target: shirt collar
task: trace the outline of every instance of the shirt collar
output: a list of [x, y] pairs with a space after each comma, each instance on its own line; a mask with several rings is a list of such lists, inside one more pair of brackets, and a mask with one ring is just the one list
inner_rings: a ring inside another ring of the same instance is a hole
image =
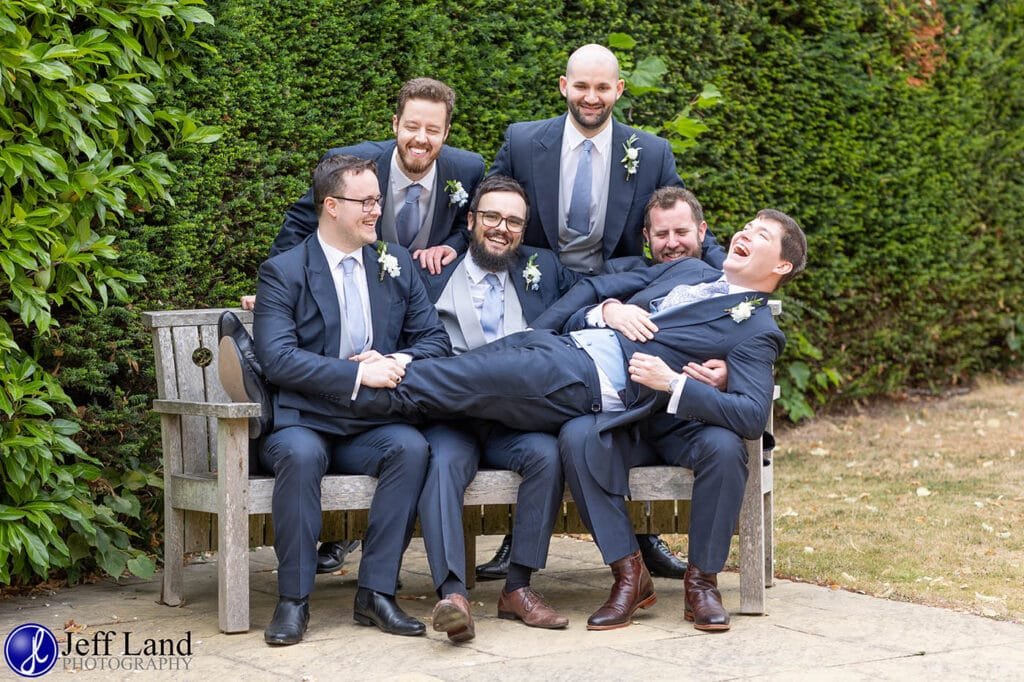
[[594, 148], [600, 155], [607, 156], [609, 152], [611, 144], [614, 121], [609, 120], [609, 124], [600, 132], [592, 138], [586, 138], [576, 127], [571, 120], [571, 113], [565, 119], [563, 138], [568, 150], [574, 150], [583, 143], [584, 140], [589, 139], [593, 142]]
[[348, 257], [352, 257], [363, 267], [363, 250], [361, 247], [355, 251], [350, 253], [345, 253], [338, 249], [326, 243], [318, 230], [317, 235], [318, 242], [323, 250], [329, 266], [332, 271], [336, 269], [344, 258]]
[[475, 284], [480, 284], [484, 279], [487, 274], [496, 274], [503, 287], [508, 274], [507, 271], [492, 272], [483, 268], [474, 261], [472, 252], [468, 251], [465, 259], [466, 271], [471, 281]]
[[401, 169], [398, 160], [398, 150], [396, 146], [391, 159], [391, 183], [394, 191], [404, 190], [412, 184], [417, 183], [423, 188], [423, 192], [428, 193], [432, 190], [434, 186], [437, 167], [436, 159], [432, 164], [424, 177], [418, 180], [414, 181], [408, 178]]

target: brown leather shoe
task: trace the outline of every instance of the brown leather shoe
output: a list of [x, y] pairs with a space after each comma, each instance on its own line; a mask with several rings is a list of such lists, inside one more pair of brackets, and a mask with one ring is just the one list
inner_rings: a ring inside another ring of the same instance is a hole
[[704, 573], [697, 567], [690, 563], [684, 576], [685, 605], [684, 614], [685, 620], [694, 622], [695, 629], [711, 631], [723, 631], [730, 629], [728, 612], [724, 609], [720, 593], [717, 587], [717, 573]]
[[519, 619], [529, 626], [534, 627], [552, 629], [558, 629], [567, 627], [570, 619], [557, 613], [544, 599], [542, 595], [530, 586], [526, 586], [507, 594], [503, 588], [501, 592], [498, 603], [498, 617], [504, 619]]
[[475, 637], [475, 628], [468, 600], [462, 594], [455, 593], [444, 596], [435, 606], [432, 613], [432, 626], [435, 631], [446, 632], [449, 639], [453, 642], [459, 643], [471, 640]]
[[631, 555], [612, 563], [611, 567], [615, 581], [608, 599], [603, 606], [590, 616], [587, 623], [587, 630], [606, 630], [624, 627], [630, 624], [632, 615], [639, 609], [653, 605], [657, 599], [650, 576], [639, 551]]

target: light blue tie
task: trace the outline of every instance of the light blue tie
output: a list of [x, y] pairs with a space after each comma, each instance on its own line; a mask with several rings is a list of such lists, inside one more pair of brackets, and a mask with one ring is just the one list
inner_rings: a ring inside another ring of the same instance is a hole
[[729, 294], [729, 284], [724, 278], [715, 281], [699, 283], [695, 285], [682, 284], [675, 287], [664, 297], [658, 301], [652, 302], [652, 306], [659, 312], [681, 305], [686, 305], [717, 296]]
[[341, 263], [344, 270], [343, 287], [345, 302], [345, 325], [348, 331], [351, 350], [350, 354], [358, 354], [364, 350], [367, 338], [366, 325], [360, 290], [356, 281], [354, 272], [357, 262], [352, 256], [343, 259]]
[[399, 242], [402, 246], [409, 247], [419, 232], [421, 225], [419, 199], [422, 189], [421, 185], [414, 183], [408, 187], [404, 202], [396, 218], [396, 229]]
[[592, 169], [591, 152], [593, 145], [592, 140], [585, 140], [583, 143], [572, 188], [572, 193], [567, 221], [568, 228], [580, 234], [587, 235], [591, 232], [590, 217], [590, 210], [592, 187]]
[[489, 286], [485, 294], [480, 316], [481, 327], [486, 341], [490, 342], [499, 337], [503, 312], [503, 293], [500, 281], [496, 274], [490, 273], [484, 276], [484, 280]]

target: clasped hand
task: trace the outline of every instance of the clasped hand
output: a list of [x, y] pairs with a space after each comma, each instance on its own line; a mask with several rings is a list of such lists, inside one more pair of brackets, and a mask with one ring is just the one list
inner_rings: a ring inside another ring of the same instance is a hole
[[383, 355], [375, 350], [369, 350], [350, 357], [349, 359], [360, 363], [360, 385], [375, 388], [395, 388], [400, 382], [405, 373], [404, 363], [395, 357]]

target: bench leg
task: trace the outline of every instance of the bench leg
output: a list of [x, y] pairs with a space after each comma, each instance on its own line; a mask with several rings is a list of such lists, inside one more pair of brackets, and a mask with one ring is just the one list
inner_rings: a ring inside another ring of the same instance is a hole
[[475, 534], [467, 532], [464, 536], [464, 542], [466, 562], [466, 589], [472, 589], [475, 587], [476, 545], [477, 538]]
[[[772, 587], [774, 584], [774, 521], [773, 498], [773, 488], [768, 490], [764, 494], [765, 556], [765, 581], [766, 587]], [[773, 465], [769, 464], [769, 468]]]
[[220, 419], [218, 424], [218, 609], [220, 630], [226, 633], [248, 632], [250, 623], [248, 537], [249, 533], [248, 476], [248, 420], [244, 419]]
[[739, 522], [740, 576], [740, 595], [741, 599], [740, 612], [746, 614], [763, 614], [765, 610], [765, 589], [766, 585], [765, 560], [765, 527], [764, 480], [762, 468], [762, 455], [761, 441], [746, 441], [749, 472]]
[[[183, 510], [173, 508], [173, 475], [178, 474], [183, 470], [180, 455], [176, 458], [172, 456], [165, 456], [164, 463], [164, 564], [160, 603], [170, 606], [180, 606], [183, 600], [184, 517]], [[164, 453], [181, 453], [181, 418], [177, 415], [161, 415], [162, 448]]]

